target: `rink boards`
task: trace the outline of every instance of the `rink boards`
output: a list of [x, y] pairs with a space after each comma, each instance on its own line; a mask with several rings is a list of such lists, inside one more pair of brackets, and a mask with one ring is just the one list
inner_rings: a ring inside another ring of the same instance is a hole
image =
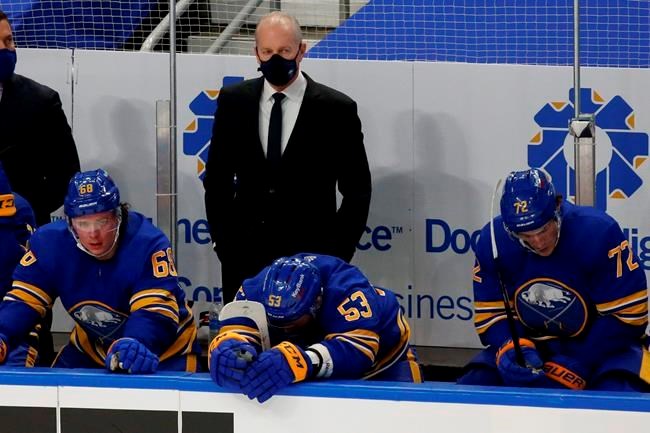
[[109, 374], [101, 370], [3, 369], [0, 373], [0, 432], [66, 433], [142, 432], [173, 433], [205, 432], [218, 433], [279, 433], [308, 431], [312, 433], [361, 432], [367, 433], [424, 432], [526, 432], [555, 433], [637, 432], [646, 431], [650, 422], [650, 395], [625, 393], [579, 392], [460, 386], [448, 383], [394, 384], [383, 382], [337, 381], [293, 385], [264, 404], [249, 400], [246, 396], [221, 389], [205, 374], [168, 373], [149, 376], [133, 376]]

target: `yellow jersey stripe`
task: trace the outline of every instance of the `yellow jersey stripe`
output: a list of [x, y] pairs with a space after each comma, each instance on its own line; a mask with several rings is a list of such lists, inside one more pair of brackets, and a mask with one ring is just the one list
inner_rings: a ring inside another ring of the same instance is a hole
[[72, 344], [76, 346], [78, 350], [87, 355], [100, 366], [104, 367], [105, 365], [104, 358], [105, 360], [105, 353], [102, 358], [98, 354], [95, 347], [91, 344], [87, 334], [79, 325], [75, 325], [75, 327], [71, 335], [70, 339]]
[[493, 325], [499, 321], [505, 319], [507, 315], [503, 314], [505, 315], [500, 315], [495, 317], [491, 320], [481, 325], [475, 324], [475, 327], [479, 335], [485, 332], [486, 331]]
[[371, 350], [363, 345], [360, 344], [341, 335], [334, 337], [334, 339], [345, 342], [349, 344], [354, 347], [365, 355], [374, 363], [376, 353]]
[[629, 295], [609, 302], [598, 304], [596, 306], [599, 312], [606, 314], [610, 312], [621, 308], [626, 305], [639, 302], [647, 302], [647, 290], [645, 289]]
[[[483, 302], [479, 301], [475, 301], [474, 304], [475, 309], [479, 310], [482, 309], [504, 309], [504, 305], [503, 301], [488, 301], [490, 302], [485, 301]], [[512, 301], [510, 301], [510, 305], [512, 306], [513, 305]]]
[[363, 377], [367, 377], [378, 371], [386, 368], [395, 363], [402, 355], [407, 350], [410, 337], [410, 328], [406, 320], [400, 311], [397, 318], [397, 324], [400, 330], [400, 340], [390, 352], [377, 361], [370, 372]]
[[625, 323], [627, 323], [631, 325], [640, 326], [647, 324], [647, 318], [624, 318], [617, 315], [614, 316], [621, 321]]
[[175, 298], [175, 296], [168, 290], [161, 288], [154, 288], [142, 290], [132, 295], [130, 302], [131, 303], [143, 297], [148, 296], [154, 296], [170, 298]]
[[146, 309], [151, 306], [166, 306], [169, 308], [177, 315], [179, 314], [179, 309], [175, 298], [162, 300], [164, 299], [154, 297], [146, 297], [148, 298], [141, 299], [136, 302], [130, 304], [130, 310], [131, 313], [140, 309]]
[[178, 336], [176, 340], [160, 357], [160, 361], [162, 361], [178, 354], [186, 354], [190, 353], [194, 342], [196, 338], [196, 327], [188, 327]]
[[161, 315], [169, 318], [176, 324], [178, 324], [179, 320], [179, 318], [177, 314], [170, 310], [161, 306], [153, 306], [146, 308], [140, 310], [142, 310], [147, 311]]
[[640, 376], [646, 383], [650, 384], [650, 353], [647, 349], [643, 348], [642, 351], [643, 351], [640, 372]]
[[36, 286], [23, 281], [15, 280], [11, 286], [21, 289], [26, 292], [30, 293], [34, 296], [38, 298], [42, 299], [42, 303], [46, 305], [52, 305], [53, 301], [51, 297], [43, 290]]
[[368, 348], [376, 355], [379, 350], [379, 341], [375, 341], [358, 338], [353, 335], [346, 333], [342, 334], [338, 334], [336, 338], [342, 337], [348, 340], [356, 342], [358, 344]]
[[8, 301], [21, 302], [25, 304], [33, 309], [42, 317], [44, 317], [46, 312], [46, 307], [39, 303], [30, 295], [26, 293], [22, 293], [13, 290], [8, 292], [3, 299], [3, 301]]

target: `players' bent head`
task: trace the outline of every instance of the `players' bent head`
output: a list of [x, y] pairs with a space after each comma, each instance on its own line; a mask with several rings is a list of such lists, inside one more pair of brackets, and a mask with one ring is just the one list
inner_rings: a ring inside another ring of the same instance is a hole
[[107, 260], [113, 256], [117, 247], [120, 225], [122, 221], [122, 208], [120, 204], [120, 195], [117, 186], [105, 170], [99, 169], [75, 174], [69, 184], [68, 191], [64, 201], [64, 209], [69, 229], [81, 250], [100, 260]]
[[265, 277], [262, 290], [262, 302], [265, 308], [270, 327], [280, 330], [287, 334], [291, 334], [312, 322], [320, 306], [322, 295], [322, 282], [318, 268], [305, 259], [283, 257], [275, 261], [269, 268]]
[[559, 239], [561, 222], [559, 203], [560, 199], [556, 194], [555, 189], [548, 175], [540, 169], [533, 168], [528, 170], [511, 172], [506, 179], [500, 205], [504, 227], [509, 234], [520, 241], [523, 246], [542, 256], [549, 256], [554, 250]]

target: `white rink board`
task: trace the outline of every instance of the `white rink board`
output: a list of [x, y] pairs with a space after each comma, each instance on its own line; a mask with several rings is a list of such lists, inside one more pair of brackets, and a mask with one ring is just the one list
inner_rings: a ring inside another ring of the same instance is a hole
[[[234, 410], [237, 415], [236, 431], [253, 432], [284, 433], [289, 425], [308, 425], [310, 433], [355, 432], [394, 433], [406, 429], [413, 433], [428, 433], [436, 431], [451, 431], [458, 433], [494, 432], [499, 433], [570, 433], [585, 432], [592, 433], [619, 432], [623, 424], [628, 432], [643, 432], [650, 421], [650, 414], [645, 413], [489, 405], [454, 404], [438, 402], [426, 402], [323, 398], [278, 396], [261, 405], [249, 402], [246, 397], [223, 394], [189, 393], [181, 393], [181, 409], [195, 411]], [[235, 399], [239, 404], [232, 404]]]
[[[4, 414], [3, 425], [21, 425], [17, 408], [56, 408], [56, 419], [52, 418], [49, 431], [80, 431], [72, 427], [70, 413], [91, 425], [100, 410], [111, 423], [110, 428], [128, 433], [139, 431], [162, 416], [168, 421], [164, 431], [180, 433], [194, 431], [233, 431], [239, 433], [285, 433], [290, 426], [307, 426], [312, 433], [354, 432], [393, 433], [407, 429], [416, 433], [426, 433], [435, 431], [503, 433], [618, 433], [624, 425], [624, 432], [645, 432], [650, 421], [650, 396], [636, 393], [579, 392], [552, 390], [528, 390], [512, 388], [473, 387], [431, 382], [416, 385], [366, 381], [333, 381], [291, 385], [262, 405], [242, 395], [225, 391], [211, 381], [208, 374], [160, 373], [153, 375], [118, 375], [99, 370], [76, 372], [71, 370], [38, 368], [33, 371], [6, 370], [0, 373], [0, 412]], [[202, 416], [205, 423], [213, 412], [224, 416], [219, 424], [197, 430], [191, 429], [188, 414]], [[110, 431], [103, 424], [100, 431]], [[31, 402], [23, 397], [32, 394]], [[134, 430], [137, 423], [142, 428]]]
[[[357, 101], [373, 178], [373, 196], [367, 229], [354, 260], [376, 285], [397, 291], [411, 323], [415, 344], [427, 346], [480, 347], [472, 322], [471, 270], [474, 256], [466, 241], [488, 221], [490, 197], [497, 179], [513, 169], [525, 168], [528, 162], [527, 145], [541, 127], [534, 122], [535, 114], [550, 101], [567, 101], [572, 82], [572, 68], [555, 67], [426, 63], [335, 61], [306, 59], [302, 67], [313, 79], [343, 91]], [[169, 98], [169, 55], [75, 50], [74, 129], [83, 168], [107, 167], [119, 183], [124, 196], [135, 208], [153, 217], [155, 209], [155, 100]], [[183, 153], [183, 132], [197, 119], [188, 106], [200, 92], [211, 90], [214, 98], [225, 76], [247, 78], [258, 77], [254, 56], [178, 55], [178, 208], [179, 226], [178, 264], [189, 299], [208, 300], [220, 290], [219, 264], [210, 247], [203, 202], [203, 189], [197, 174], [197, 157]], [[605, 69], [583, 69], [583, 87], [595, 88], [605, 101], [619, 95], [634, 109], [637, 132], [650, 132], [650, 92], [646, 85], [650, 77], [649, 70]], [[647, 200], [650, 164], [646, 162], [635, 170], [644, 182], [630, 199], [608, 201], [608, 210], [632, 235], [631, 243], [644, 253], [641, 262], [650, 269], [650, 204]], [[66, 63], [39, 68], [39, 50], [21, 50], [21, 59], [32, 68], [56, 77], [65, 76]], [[611, 142], [599, 128], [597, 132], [603, 155], [611, 155]], [[70, 325], [57, 314], [54, 329], [67, 330]]]

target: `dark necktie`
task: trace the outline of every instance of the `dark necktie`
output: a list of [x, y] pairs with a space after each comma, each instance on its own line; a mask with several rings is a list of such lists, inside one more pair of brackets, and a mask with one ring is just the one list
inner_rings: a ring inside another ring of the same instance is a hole
[[275, 178], [279, 169], [281, 157], [282, 121], [282, 101], [286, 96], [282, 93], [278, 92], [273, 94], [274, 103], [271, 111], [268, 136], [267, 149], [267, 159], [269, 163], [272, 178]]

